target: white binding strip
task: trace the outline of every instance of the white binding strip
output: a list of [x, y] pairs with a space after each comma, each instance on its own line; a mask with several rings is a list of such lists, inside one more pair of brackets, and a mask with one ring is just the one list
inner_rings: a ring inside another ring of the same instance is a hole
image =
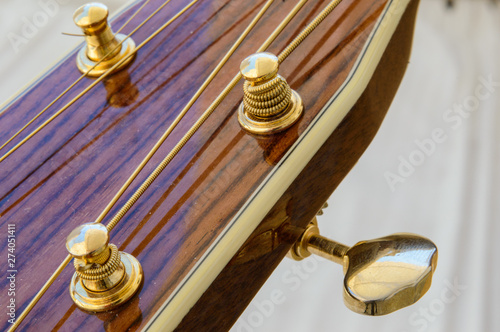
[[341, 87], [325, 106], [314, 120], [282, 159], [274, 168], [238, 213], [200, 259], [191, 271], [180, 283], [151, 320], [142, 331], [171, 331], [175, 329], [190, 309], [197, 301], [255, 229], [293, 181], [312, 158], [354, 105], [366, 88], [410, 0], [389, 0], [384, 10], [348, 77]]

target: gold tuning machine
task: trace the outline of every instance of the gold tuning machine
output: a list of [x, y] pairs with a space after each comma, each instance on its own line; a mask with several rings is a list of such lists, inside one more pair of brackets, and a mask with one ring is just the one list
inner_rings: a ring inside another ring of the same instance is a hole
[[359, 242], [350, 248], [344, 245], [321, 236], [317, 224], [315, 217], [287, 255], [295, 260], [300, 260], [312, 254], [318, 255], [344, 266], [344, 301], [347, 307], [353, 311], [361, 314], [377, 316], [387, 314], [413, 304], [421, 298], [430, 287], [433, 274], [437, 264], [438, 250], [433, 242], [423, 237], [417, 235], [406, 233], [395, 234], [372, 240]]
[[282, 131], [293, 125], [302, 115], [303, 107], [302, 101], [299, 95], [293, 90], [290, 87], [284, 78], [278, 74], [279, 65], [279, 61], [277, 57], [270, 53], [263, 52], [251, 55], [244, 60], [240, 66], [240, 71], [245, 80], [244, 87], [244, 96], [243, 103], [239, 106], [238, 117], [240, 125], [246, 130], [254, 134], [261, 135], [267, 135]]
[[81, 28], [85, 36], [86, 44], [78, 53], [76, 62], [78, 67], [81, 72], [89, 76], [96, 77], [101, 75], [121, 60], [127, 58], [115, 71], [122, 69], [130, 63], [134, 58], [135, 44], [133, 40], [122, 34], [114, 34], [109, 25], [107, 19], [109, 14], [108, 9], [105, 5], [98, 3], [89, 3], [78, 8], [75, 12], [73, 18], [76, 25]]
[[99, 223], [87, 223], [76, 228], [67, 236], [66, 246], [68, 251], [74, 258], [74, 266], [76, 271], [72, 278], [70, 286], [70, 295], [77, 306], [84, 310], [98, 312], [110, 310], [122, 304], [131, 298], [139, 289], [144, 278], [141, 265], [132, 255], [119, 251], [115, 245], [109, 243], [109, 234], [107, 228]]

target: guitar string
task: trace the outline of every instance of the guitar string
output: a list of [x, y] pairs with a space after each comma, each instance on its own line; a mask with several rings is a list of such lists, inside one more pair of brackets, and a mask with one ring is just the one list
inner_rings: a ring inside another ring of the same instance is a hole
[[[167, 0], [133, 30], [114, 48], [110, 51], [99, 61], [82, 75], [41, 111], [19, 130], [0, 147], [0, 151], [13, 140], [30, 125], [66, 94], [92, 70], [98, 66], [106, 57], [122, 45], [123, 42], [135, 33], [158, 13], [162, 9], [172, 0]], [[23, 145], [36, 134], [56, 118], [87, 92], [110, 74], [120, 64], [126, 61], [131, 55], [129, 55], [120, 61], [103, 74], [81, 93], [33, 131], [21, 141], [12, 148], [0, 158], [0, 163], [6, 159], [10, 155]], [[150, 0], [148, 0], [132, 15], [136, 15]], [[134, 50], [134, 54], [143, 46], [144, 42]], [[128, 20], [119, 30], [123, 29], [129, 22]]]
[[[151, 0], [146, 0], [136, 11], [136, 12], [131, 15], [129, 19], [112, 35], [115, 37], [129, 24], [131, 20], [137, 16], [142, 10]], [[61, 32], [63, 35], [80, 37], [84, 37], [87, 35], [83, 34], [77, 34], [73, 33]], [[116, 47], [104, 56], [103, 59], [104, 59], [111, 53], [119, 47], [120, 46], [116, 46]], [[126, 39], [132, 35], [130, 34], [128, 35], [127, 35], [125, 39]], [[100, 60], [99, 63], [102, 61], [104, 60]], [[86, 72], [88, 73], [91, 69]], [[121, 44], [123, 41], [119, 43]]]
[[[8, 331], [14, 331], [24, 319], [41, 297], [55, 280], [55, 278], [50, 278], [42, 287], [42, 288], [35, 296], [11, 327]], [[140, 49], [160, 33], [195, 4], [200, 0], [193, 0], [169, 20], [165, 23], [152, 34], [138, 46], [137, 45], [136, 52]], [[72, 100], [57, 113], [61, 113], [80, 97], [100, 82], [106, 75], [119, 66], [130, 56], [124, 58], [112, 67]], [[64, 268], [71, 260], [71, 255], [64, 260], [64, 261], [57, 269], [54, 273], [53, 276], [57, 274], [57, 276], [62, 272]], [[57, 116], [56, 114], [51, 117]], [[0, 159], [1, 162], [4, 159]]]
[[[275, 0], [268, 0], [265, 4], [228, 51], [216, 67], [184, 108], [164, 134], [126, 182], [121, 188], [113, 200], [107, 206], [94, 223], [100, 223], [117, 201], [139, 173], [145, 166], [183, 117], [218, 73], [247, 36], [263, 16]], [[25, 318], [40, 299], [71, 260], [71, 256], [69, 254], [64, 261], [60, 265], [48, 281], [42, 287], [19, 317], [10, 331], [14, 331]]]
[[[182, 140], [178, 143], [142, 184], [120, 210], [106, 226], [109, 232], [112, 230], [125, 214], [165, 168], [180, 150], [213, 112], [223, 100], [236, 85], [241, 78], [241, 73], [238, 73], [222, 92], [184, 136]], [[343, 1], [341, 0], [332, 0], [323, 10], [278, 56], [279, 62], [283, 62], [319, 24]], [[264, 51], [274, 39], [295, 15], [296, 12], [289, 18], [293, 11], [290, 13], [280, 25], [259, 49], [258, 52]], [[71, 256], [69, 255], [47, 282], [46, 285], [50, 286], [64, 268], [71, 260]], [[302, 0], [294, 9], [295, 11], [299, 4], [307, 2], [307, 0]], [[288, 22], [283, 24], [288, 18]], [[278, 32], [279, 27], [282, 29]]]
[[[115, 215], [106, 226], [110, 232], [161, 173], [195, 133], [214, 111], [236, 85], [242, 77], [239, 72], [222, 92], [176, 145], [155, 169], [143, 182], [141, 185]], [[305, 29], [301, 31], [299, 35], [279, 54], [278, 59], [280, 64], [292, 53], [313, 30], [343, 1], [341, 0], [334, 0], [325, 7]], [[269, 39], [256, 52], [263, 52], [273, 42]]]
[[65, 32], [61, 32], [61, 34], [68, 36], [81, 37], [85, 37], [85, 35], [83, 34], [69, 33]]
[[210, 74], [200, 87], [189, 101], [184, 107], [146, 156], [123, 185], [94, 222], [99, 224], [103, 220], [116, 203], [147, 164], [153, 156], [176, 127], [181, 120], [194, 104], [226, 63], [230, 57], [236, 50], [261, 18], [274, 1], [275, 0], [267, 0], [267, 2], [252, 21], [238, 38], [231, 48], [226, 54], [216, 67]]
[[[162, 162], [135, 192], [132, 196], [106, 226], [110, 232], [123, 216], [132, 206], [142, 194], [151, 184], [167, 165], [171, 161], [165, 162], [171, 155], [170, 161], [187, 142], [197, 129], [192, 132], [186, 140], [186, 137], [196, 124], [195, 124]], [[267, 49], [270, 45], [298, 12], [305, 4], [309, 0], [300, 0], [280, 24], [256, 52], [261, 52]], [[135, 179], [143, 167], [138, 168], [130, 177], [101, 214], [94, 222], [100, 223], [105, 217], [127, 188]], [[163, 143], [176, 126], [182, 117], [191, 107], [199, 96], [198, 92], [195, 100], [194, 97], [189, 101], [181, 112], [181, 116], [178, 116], [174, 122], [155, 145], [148, 155], [152, 156]], [[206, 118], [210, 115], [241, 78], [240, 73], [231, 81], [230, 86], [236, 80], [230, 89], [229, 84], [217, 99], [208, 109], [212, 109]], [[144, 158], [143, 163], [148, 162]], [[208, 112], [206, 110], [202, 117]], [[199, 94], [203, 91], [198, 90]], [[206, 120], [200, 123], [198, 127]], [[145, 184], [146, 181], [150, 184]], [[165, 163], [164, 167], [161, 166]]]
[[[117, 49], [141, 27], [146, 23], [157, 13], [172, 0], [168, 0], [159, 7], [159, 8], [148, 17], [137, 27], [131, 32], [110, 51], [100, 60], [93, 66], [84, 73], [74, 82], [68, 87], [34, 117], [11, 137], [2, 145], [0, 147], [0, 151], [8, 144], [24, 131], [31, 124], [42, 115], [54, 104], [66, 94], [70, 90], [85, 77], [88, 73], [94, 69], [105, 60], [107, 56], [111, 54]], [[127, 20], [114, 35], [115, 36], [124, 28], [126, 27], [133, 17], [134, 17], [152, 0], [146, 0], [141, 7], [137, 9], [130, 19]], [[79, 35], [64, 33], [63, 34], [75, 36], [86, 36], [84, 35]]]
[[[135, 12], [119, 29], [115, 32], [113, 36], [115, 37], [132, 21], [136, 16], [151, 0], [146, 0]], [[168, 0], [155, 11], [152, 15], [153, 15], [159, 10], [165, 6], [171, 0]], [[148, 18], [143, 22], [144, 23], [148, 21]], [[130, 33], [127, 37], [127, 38], [130, 37]], [[107, 56], [103, 57], [106, 58], [106, 57]]]

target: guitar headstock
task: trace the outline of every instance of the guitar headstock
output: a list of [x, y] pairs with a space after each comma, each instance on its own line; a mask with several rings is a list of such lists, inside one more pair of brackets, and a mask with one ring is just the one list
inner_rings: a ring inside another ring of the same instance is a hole
[[[83, 323], [100, 330], [109, 326], [137, 329], [146, 327], [167, 316], [168, 329], [190, 330], [215, 326], [221, 329], [229, 328], [332, 192], [357, 161], [376, 133], [402, 78], [409, 54], [417, 1], [378, 1], [368, 4], [344, 0], [280, 66], [280, 73], [303, 100], [303, 113], [283, 130], [267, 135], [245, 131], [237, 117], [243, 94], [242, 82], [233, 89], [171, 163], [110, 234], [119, 249], [136, 256], [144, 271], [144, 286], [130, 302], [108, 313], [91, 315], [76, 308], [67, 291], [74, 267], [64, 269], [55, 284], [32, 310], [30, 315], [48, 317], [46, 325], [64, 330]], [[1, 162], [2, 199], [2, 224], [16, 223], [23, 242], [18, 249], [26, 256], [19, 264], [19, 277], [30, 281], [29, 291], [18, 294], [20, 312], [65, 258], [65, 237], [78, 225], [94, 221], [225, 53], [261, 8], [263, 3], [224, 1], [200, 1], [138, 52], [130, 65], [103, 80], [68, 107], [66, 112]], [[107, 223], [151, 171], [201, 116], [239, 69], [242, 60], [254, 53], [296, 3], [276, 2], [193, 106], [145, 169], [103, 221]], [[1, 144], [80, 76], [73, 52], [0, 114]], [[278, 55], [324, 7], [322, 1], [309, 1], [267, 51]], [[187, 4], [173, 0], [168, 10], [155, 17], [133, 36], [138, 45]], [[95, 80], [86, 77], [54, 104], [54, 110], [61, 109]], [[113, 27], [122, 25], [140, 5], [135, 4], [113, 21]], [[152, 12], [147, 7], [122, 32], [128, 33]], [[34, 258], [40, 252], [52, 255], [49, 261], [39, 261]], [[30, 329], [34, 321], [28, 317], [20, 327]], [[151, 1], [152, 8], [158, 7], [161, 1]]]

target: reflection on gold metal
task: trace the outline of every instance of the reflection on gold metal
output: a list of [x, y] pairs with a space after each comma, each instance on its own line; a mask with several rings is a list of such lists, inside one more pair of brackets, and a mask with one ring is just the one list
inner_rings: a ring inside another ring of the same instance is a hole
[[434, 243], [427, 239], [417, 235], [405, 233], [396, 234], [372, 240], [359, 242], [350, 248], [344, 245], [320, 236], [316, 218], [308, 226], [298, 241], [291, 250], [289, 256], [297, 260], [301, 260], [311, 254], [315, 254], [343, 265], [345, 274], [344, 283], [344, 301], [347, 307], [357, 313], [376, 316], [388, 314], [397, 310], [413, 304], [421, 298], [430, 287], [433, 274], [437, 264], [438, 251]]
[[270, 134], [285, 130], [295, 123], [301, 116], [303, 108], [302, 101], [299, 95], [294, 91], [290, 87], [284, 78], [278, 74], [279, 64], [279, 59], [275, 55], [265, 52], [250, 55], [241, 63], [240, 72], [245, 79], [244, 88], [244, 99], [239, 109], [238, 116], [239, 121], [243, 128], [252, 133], [261, 135]]
[[132, 39], [122, 34], [114, 35], [109, 25], [107, 20], [109, 12], [105, 5], [98, 3], [91, 3], [78, 8], [75, 12], [73, 17], [76, 25], [81, 28], [85, 35], [86, 44], [79, 52], [77, 56], [77, 65], [80, 71], [86, 75], [96, 77], [103, 74], [121, 60], [127, 58], [114, 70], [117, 71], [128, 65], [132, 61], [134, 57], [129, 55], [135, 53], [135, 44]]
[[70, 286], [70, 293], [73, 300], [78, 307], [85, 310], [97, 312], [109, 310], [129, 300], [141, 286], [143, 279], [143, 273], [141, 265], [132, 255], [119, 251], [115, 245], [109, 243], [109, 234], [107, 229], [104, 225], [97, 223], [88, 223], [78, 227], [71, 232], [67, 239], [66, 246], [69, 252], [74, 258], [75, 271]]

